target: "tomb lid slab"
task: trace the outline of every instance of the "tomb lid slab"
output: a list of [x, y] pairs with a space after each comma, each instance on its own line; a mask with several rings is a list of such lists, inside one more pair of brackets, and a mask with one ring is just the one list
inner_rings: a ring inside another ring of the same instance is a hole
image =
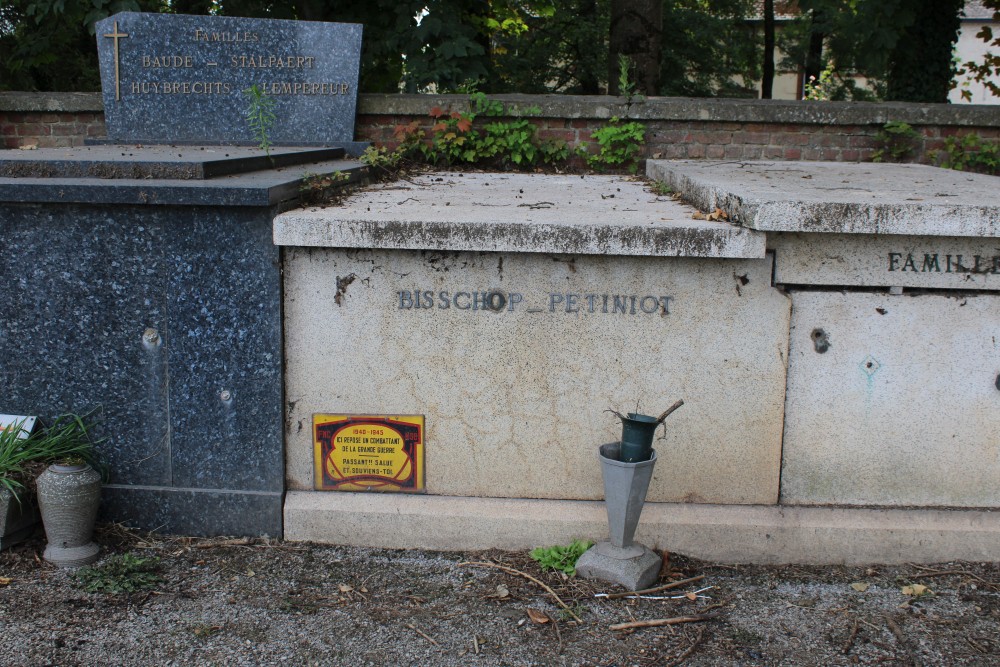
[[426, 174], [409, 180], [380, 185], [353, 194], [335, 208], [305, 208], [284, 213], [274, 220], [274, 240], [277, 245], [294, 246], [523, 252], [550, 252], [571, 254], [756, 258], [765, 256], [765, 235], [721, 221], [695, 220], [696, 209], [649, 191], [644, 182], [615, 176], [548, 175], [507, 173], [443, 173]]
[[912, 164], [805, 162], [672, 161], [652, 160], [646, 164], [649, 178], [664, 181], [687, 200], [704, 209], [722, 208], [736, 224], [762, 231], [973, 237], [1000, 237], [1000, 181], [996, 177]]
[[231, 146], [227, 147], [203, 146], [141, 146], [122, 144], [64, 148], [54, 148], [25, 151], [12, 150], [0, 152], [0, 177], [25, 178], [167, 179], [202, 180], [226, 175], [273, 169], [342, 158], [345, 151], [341, 148], [286, 147], [272, 149], [269, 156], [258, 148]]
[[222, 176], [205, 180], [165, 179], [39, 178], [12, 178], [0, 177], [0, 202], [23, 203], [73, 203], [199, 206], [270, 206], [298, 198], [305, 179], [316, 175], [323, 176], [338, 173], [347, 176], [342, 185], [357, 181], [363, 177], [367, 169], [362, 163], [351, 160], [334, 160], [295, 166]]

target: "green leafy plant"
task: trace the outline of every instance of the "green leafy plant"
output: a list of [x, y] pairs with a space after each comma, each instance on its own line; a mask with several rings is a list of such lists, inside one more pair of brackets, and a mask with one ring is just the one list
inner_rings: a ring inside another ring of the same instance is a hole
[[971, 171], [994, 175], [1000, 175], [1000, 142], [985, 140], [973, 132], [960, 137], [948, 137], [945, 141], [945, 148], [941, 151], [935, 151], [933, 155], [941, 167], [963, 171]]
[[80, 568], [74, 575], [78, 586], [88, 592], [103, 592], [113, 594], [129, 593], [154, 588], [164, 580], [159, 573], [161, 568], [159, 559], [155, 557], [141, 557], [130, 553], [110, 555], [101, 565]]
[[[423, 161], [435, 165], [443, 164], [450, 166], [462, 164], [489, 166], [528, 168], [540, 163], [551, 164], [567, 159], [569, 152], [565, 142], [555, 140], [540, 140], [537, 135], [537, 127], [526, 117], [541, 112], [538, 107], [520, 109], [489, 98], [481, 93], [472, 93], [469, 99], [469, 111], [464, 113], [435, 106], [429, 114], [433, 122], [429, 135], [416, 121], [396, 128], [395, 135], [399, 143], [399, 157]], [[495, 119], [481, 124], [478, 130], [474, 125], [477, 117]]]
[[9, 491], [17, 498], [32, 476], [32, 468], [43, 467], [55, 462], [72, 463], [86, 462], [97, 467], [98, 463], [94, 447], [104, 440], [93, 438], [91, 433], [97, 409], [83, 415], [65, 414], [58, 417], [47, 427], [43, 426], [26, 437], [22, 437], [25, 422], [21, 421], [0, 432], [0, 488]]
[[435, 164], [442, 162], [449, 165], [464, 162], [471, 163], [476, 161], [476, 153], [474, 141], [479, 135], [471, 130], [475, 114], [464, 114], [457, 111], [446, 111], [436, 106], [429, 113], [436, 121], [431, 128], [432, 134], [430, 144], [422, 144], [424, 155], [431, 162]]
[[618, 86], [619, 94], [625, 98], [626, 105], [629, 106], [636, 102], [641, 102], [646, 98], [637, 92], [637, 88], [632, 76], [632, 71], [635, 65], [629, 56], [623, 54], [619, 54], [618, 59], [619, 70], [618, 75]]
[[617, 117], [612, 117], [608, 124], [594, 131], [591, 136], [598, 143], [599, 151], [595, 154], [588, 154], [585, 149], [581, 149], [580, 154], [584, 157], [591, 168], [600, 169], [611, 167], [627, 167], [631, 173], [635, 173], [638, 167], [638, 163], [645, 138], [645, 125], [635, 121], [623, 122]]
[[270, 139], [270, 132], [276, 121], [276, 115], [274, 110], [275, 102], [274, 98], [266, 94], [267, 93], [255, 84], [242, 91], [247, 100], [247, 105], [244, 112], [250, 130], [260, 149], [270, 158], [270, 149], [273, 144]]
[[308, 172], [304, 172], [299, 188], [301, 200], [305, 203], [313, 203], [333, 201], [343, 192], [341, 186], [350, 181], [350, 175], [339, 170], [326, 174], [320, 174]]
[[530, 552], [530, 557], [538, 562], [543, 570], [558, 570], [570, 576], [574, 576], [576, 572], [575, 566], [580, 556], [592, 546], [593, 542], [582, 540], [575, 540], [570, 544], [566, 546], [557, 545], [545, 548], [539, 547]]
[[21, 420], [0, 431], [0, 489], [5, 490], [12, 494], [15, 498], [19, 498], [19, 492], [23, 489], [24, 465], [27, 461], [25, 447], [26, 440], [23, 436], [24, 427], [27, 420]]
[[657, 180], [650, 183], [650, 189], [656, 196], [668, 196], [674, 194], [673, 188], [667, 183], [661, 180]]
[[360, 157], [360, 161], [369, 167], [387, 172], [391, 174], [396, 173], [402, 166], [404, 159], [403, 151], [398, 148], [390, 152], [386, 147], [373, 145], [366, 148]]
[[912, 155], [916, 148], [921, 135], [907, 123], [899, 121], [889, 121], [873, 136], [877, 146], [872, 155], [873, 162], [881, 162], [888, 161], [897, 162]]
[[810, 76], [808, 81], [804, 85], [803, 100], [812, 101], [829, 101], [834, 98], [837, 86], [836, 82], [833, 79], [833, 70], [832, 65], [830, 65], [822, 71], [818, 79], [814, 76]]

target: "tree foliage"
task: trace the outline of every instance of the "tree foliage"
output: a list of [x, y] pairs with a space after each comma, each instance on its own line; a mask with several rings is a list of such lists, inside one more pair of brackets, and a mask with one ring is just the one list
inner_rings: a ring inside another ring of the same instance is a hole
[[[982, 62], [969, 61], [963, 64], [958, 72], [959, 75], [968, 76], [985, 86], [993, 96], [1000, 97], [1000, 85], [996, 82], [1000, 81], [1000, 35], [995, 36], [990, 26], [983, 26], [976, 36], [988, 45], [997, 49], [986, 53]], [[982, 0], [982, 4], [988, 9], [993, 9], [992, 19], [993, 23], [1000, 23], [1000, 0]], [[963, 98], [971, 101], [971, 93], [963, 89], [962, 94]]]
[[[807, 79], [820, 79], [820, 72], [827, 72], [833, 83], [832, 99], [870, 99], [873, 95], [890, 99], [929, 102], [944, 102], [954, 73], [951, 54], [957, 35], [963, 0], [799, 0], [802, 16], [783, 36], [781, 47], [789, 56], [788, 65], [802, 67]], [[860, 75], [868, 79], [871, 91], [855, 86], [853, 75]]]
[[757, 36], [746, 20], [754, 13], [754, 0], [673, 0], [665, 3], [663, 21], [664, 43], [661, 64], [660, 94], [676, 96], [754, 96], [755, 92], [744, 89], [734, 77], [747, 81], [757, 79], [760, 71], [760, 47]]
[[[448, 92], [615, 93], [619, 53], [629, 55], [635, 85], [646, 95], [704, 96], [750, 96], [756, 93], [744, 86], [760, 77], [764, 62], [761, 31], [753, 23], [759, 11], [757, 0], [366, 0], [27, 0], [0, 0], [0, 90], [97, 90], [99, 85], [93, 22], [121, 10], [150, 11], [362, 23], [365, 27], [360, 88], [365, 92], [427, 91]], [[852, 88], [853, 74], [865, 75], [881, 96], [887, 90], [898, 99], [940, 100], [942, 82], [951, 79], [950, 50], [961, 0], [797, 0], [802, 16], [780, 32], [779, 47], [789, 55], [784, 65], [802, 67], [808, 75], [836, 82], [833, 98], [863, 97], [865, 92]], [[1000, 56], [989, 55], [984, 63], [965, 63], [964, 71], [1000, 94], [990, 78], [1000, 73]], [[984, 0], [1000, 19], [1000, 0]], [[979, 36], [1000, 47], [987, 27]]]
[[502, 36], [497, 40], [499, 47], [495, 51], [496, 92], [514, 91], [528, 93], [560, 92], [574, 94], [599, 94], [606, 79], [606, 65], [608, 58], [609, 3], [602, 0], [560, 0], [558, 7], [554, 4], [544, 13], [527, 14], [524, 18], [525, 30]]
[[0, 90], [96, 90], [100, 88], [96, 47], [93, 27], [95, 22], [120, 11], [156, 11], [158, 7], [149, 0], [93, 0], [86, 2], [71, 0], [1, 0], [0, 5]]
[[915, 12], [914, 20], [902, 31], [890, 56], [887, 99], [900, 101], [945, 103], [956, 71], [952, 58], [953, 49], [960, 26], [959, 14], [963, 8], [964, 0], [912, 0], [911, 7]]

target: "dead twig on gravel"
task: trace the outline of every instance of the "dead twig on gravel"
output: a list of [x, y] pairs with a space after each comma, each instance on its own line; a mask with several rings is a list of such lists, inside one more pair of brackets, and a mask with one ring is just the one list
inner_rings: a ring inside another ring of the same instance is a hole
[[457, 564], [458, 567], [468, 566], [487, 567], [499, 569], [503, 571], [523, 577], [537, 584], [550, 594], [560, 607], [570, 616], [582, 625], [582, 621], [572, 610], [548, 585], [529, 574], [516, 569], [494, 563], [465, 561]]
[[896, 621], [887, 613], [884, 617], [887, 625], [900, 645], [908, 655], [914, 667], [922, 667], [922, 663], [911, 648], [902, 629]]
[[439, 646], [438, 642], [432, 638], [410, 623], [406, 623], [406, 626], [431, 643], [436, 646]]
[[549, 617], [557, 638], [558, 646], [558, 651], [560, 655], [563, 653], [563, 642], [561, 637], [561, 633], [558, 626], [558, 621], [550, 615]]
[[202, 549], [225, 547], [248, 546], [251, 542], [250, 538], [232, 538], [234, 539], [211, 540], [190, 545], [191, 548]]
[[596, 594], [595, 597], [603, 597], [607, 599], [617, 599], [626, 597], [650, 594], [679, 587], [684, 585], [704, 579], [706, 575], [699, 575], [694, 577], [651, 588], [640, 590], [607, 594]]
[[854, 643], [858, 633], [859, 627], [858, 619], [854, 617], [852, 629], [848, 638], [842, 648], [842, 652], [844, 655], [848, 655]]
[[937, 570], [912, 563], [906, 565], [925, 571], [924, 572], [910, 575], [911, 579], [956, 575], [966, 576], [992, 588], [1000, 590], [1000, 584], [989, 581], [971, 572], [964, 570]]
[[700, 628], [697, 636], [688, 648], [672, 660], [666, 664], [666, 667], [676, 667], [684, 662], [687, 658], [691, 656], [701, 643], [703, 639], [704, 630]]
[[619, 631], [647, 627], [659, 627], [679, 624], [683, 623], [700, 622], [710, 620], [716, 618], [718, 614], [704, 614], [700, 615], [683, 616], [660, 619], [652, 619], [641, 621], [636, 621], [611, 625], [609, 629], [615, 631]]

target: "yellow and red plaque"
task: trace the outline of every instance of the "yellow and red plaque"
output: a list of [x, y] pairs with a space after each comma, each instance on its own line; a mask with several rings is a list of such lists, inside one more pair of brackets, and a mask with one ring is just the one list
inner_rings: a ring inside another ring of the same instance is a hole
[[424, 467], [424, 417], [420, 415], [347, 415], [315, 414], [313, 420], [315, 489], [344, 491], [419, 492], [425, 490]]

